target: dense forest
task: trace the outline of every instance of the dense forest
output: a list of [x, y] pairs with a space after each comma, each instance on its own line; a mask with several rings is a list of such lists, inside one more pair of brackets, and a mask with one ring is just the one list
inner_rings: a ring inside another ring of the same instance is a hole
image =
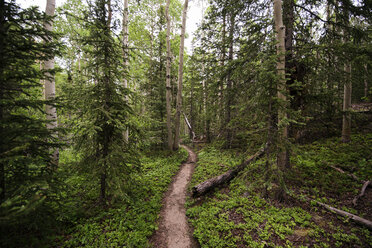
[[0, 0], [0, 247], [255, 247], [372, 247], [372, 2], [367, 0], [352, 1], [348, 0], [195, 0], [204, 16], [193, 34], [192, 47], [185, 47], [185, 39], [188, 35], [189, 0], [66, 0], [56, 6], [56, 0], [46, 0], [42, 9], [36, 6], [24, 8], [14, 0]]

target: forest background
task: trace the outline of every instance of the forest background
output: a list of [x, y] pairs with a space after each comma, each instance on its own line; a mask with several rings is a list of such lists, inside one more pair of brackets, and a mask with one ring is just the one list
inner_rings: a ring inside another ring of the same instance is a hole
[[[369, 185], [372, 173], [371, 99], [372, 89], [370, 80], [372, 51], [371, 38], [372, 7], [370, 1], [279, 1], [253, 0], [194, 2], [191, 10], [187, 8], [188, 1], [129, 1], [102, 0], [90, 1], [66, 0], [55, 9], [54, 1], [48, 0], [45, 13], [36, 8], [20, 9], [16, 2], [0, 0], [1, 90], [0, 211], [1, 245], [5, 247], [78, 246], [113, 246], [146, 247], [157, 225], [162, 197], [178, 167], [188, 154], [179, 147], [180, 141], [195, 146], [200, 156], [190, 187], [227, 172], [259, 150], [260, 158], [251, 165], [242, 168], [237, 177], [219, 187], [211, 189], [205, 198], [188, 198], [187, 215], [194, 228], [194, 236], [202, 247], [254, 246], [321, 246], [367, 247], [371, 242], [370, 226], [362, 224], [372, 216]], [[198, 5], [205, 12], [184, 49], [185, 27], [198, 20], [189, 14]], [[331, 206], [363, 219], [360, 223], [350, 216], [330, 217], [319, 209]], [[210, 219], [218, 215], [218, 224]]]

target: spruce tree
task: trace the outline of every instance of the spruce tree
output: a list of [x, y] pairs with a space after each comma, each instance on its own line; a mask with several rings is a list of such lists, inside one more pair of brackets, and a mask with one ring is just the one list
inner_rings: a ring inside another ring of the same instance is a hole
[[[40, 13], [36, 8], [22, 9], [13, 1], [8, 2], [1, 0], [0, 7], [0, 133], [0, 220], [7, 224], [33, 209], [47, 198], [54, 170], [54, 165], [51, 161], [51, 152], [58, 146], [57, 141], [46, 127], [49, 122], [45, 118], [45, 104], [54, 105], [55, 101], [42, 101], [42, 87], [41, 80], [46, 79], [46, 73], [40, 69], [38, 62], [52, 59], [57, 52], [58, 44], [52, 41], [56, 38], [54, 33], [44, 28], [43, 22], [50, 22], [51, 18]], [[53, 71], [49, 70], [47, 75], [53, 75]]]
[[[110, 1], [97, 0], [94, 4], [90, 4], [89, 9], [85, 14], [86, 19], [85, 28], [87, 32], [82, 34], [79, 39], [85, 57], [89, 58], [84, 69], [85, 75], [80, 74], [73, 76], [75, 94], [74, 98], [77, 115], [77, 127], [75, 135], [77, 148], [83, 155], [79, 168], [100, 184], [99, 197], [101, 204], [105, 204], [108, 197], [108, 189], [122, 189], [124, 185], [128, 183], [132, 169], [138, 168], [137, 157], [131, 147], [136, 144], [127, 141], [123, 134], [129, 127], [128, 120], [133, 111], [126, 100], [130, 91], [121, 84], [124, 70], [122, 60], [122, 48], [119, 40], [115, 38], [111, 31], [111, 23], [112, 13]], [[130, 133], [135, 132], [136, 128], [130, 127]]]

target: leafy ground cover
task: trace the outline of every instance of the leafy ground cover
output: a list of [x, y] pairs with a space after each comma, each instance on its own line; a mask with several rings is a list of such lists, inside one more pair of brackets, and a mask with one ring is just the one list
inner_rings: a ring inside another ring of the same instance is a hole
[[181, 163], [187, 159], [187, 153], [184, 149], [180, 149], [179, 151], [170, 156], [165, 152], [159, 152], [145, 155], [141, 160], [143, 171], [136, 176], [135, 188], [133, 185], [130, 197], [128, 197], [127, 202], [110, 206], [106, 211], [99, 209], [88, 217], [84, 217], [77, 220], [75, 224], [62, 236], [60, 236], [56, 246], [61, 247], [149, 247], [148, 238], [157, 227], [156, 223], [160, 212], [163, 194], [166, 190], [173, 177], [178, 170]]
[[[189, 198], [187, 204], [187, 214], [194, 229], [194, 236], [202, 247], [372, 247], [372, 233], [368, 229], [358, 226], [348, 219], [339, 217], [317, 206], [312, 202], [304, 199], [314, 199], [372, 220], [370, 203], [372, 199], [371, 188], [367, 189], [367, 194], [359, 203], [357, 207], [352, 206], [352, 200], [363, 185], [344, 175], [328, 166], [333, 165], [353, 174], [366, 181], [372, 174], [372, 135], [354, 135], [351, 144], [341, 144], [337, 138], [333, 138], [299, 146], [293, 147], [292, 170], [286, 174], [287, 186], [292, 196], [281, 202], [263, 198], [262, 194], [265, 183], [265, 163], [262, 159], [248, 166], [239, 176], [223, 187], [217, 189], [203, 197], [195, 199]], [[220, 152], [212, 146], [207, 146], [199, 152], [199, 160], [190, 187], [214, 176], [221, 174], [241, 161], [243, 157], [238, 155], [236, 151], [228, 151]]]

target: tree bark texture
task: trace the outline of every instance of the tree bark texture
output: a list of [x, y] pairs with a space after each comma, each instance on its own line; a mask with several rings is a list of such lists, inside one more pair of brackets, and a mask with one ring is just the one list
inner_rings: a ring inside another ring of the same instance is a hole
[[316, 201], [317, 204], [332, 212], [333, 212], [341, 216], [349, 218], [355, 222], [366, 227], [371, 230], [372, 230], [372, 222], [366, 219], [362, 218], [358, 216], [342, 210], [335, 208], [323, 203]]
[[366, 63], [364, 66], [365, 71], [364, 86], [364, 98], [367, 98], [368, 96], [368, 89], [369, 91], [368, 84], [368, 67]]
[[346, 81], [344, 85], [343, 109], [343, 113], [342, 132], [342, 141], [343, 143], [347, 143], [351, 141], [351, 112], [350, 114], [351, 106], [351, 102], [352, 84], [350, 79], [351, 67], [349, 63], [345, 63], [344, 69], [346, 76]]
[[168, 146], [169, 150], [173, 150], [173, 139], [172, 135], [171, 116], [171, 97], [172, 93], [171, 82], [171, 58], [170, 37], [170, 17], [169, 12], [170, 0], [167, 0], [166, 5], [166, 11], [167, 27], [166, 38], [167, 54], [166, 75], [166, 103], [167, 125], [167, 134]]
[[[351, 141], [351, 112], [350, 114], [351, 106], [352, 82], [351, 81], [351, 66], [349, 61], [347, 61], [344, 65], [345, 81], [344, 86], [343, 107], [343, 111], [342, 132], [342, 141], [343, 143], [347, 143]], [[344, 5], [344, 8], [345, 26], [348, 25], [348, 21], [347, 21], [349, 16], [348, 11]], [[343, 34], [343, 42], [344, 44], [348, 42], [348, 33], [345, 27]]]
[[179, 54], [179, 58], [178, 79], [178, 89], [177, 94], [176, 111], [175, 132], [174, 142], [173, 147], [176, 151], [179, 147], [180, 131], [180, 118], [182, 106], [182, 90], [183, 72], [183, 68], [184, 46], [185, 33], [186, 25], [186, 21], [188, 4], [188, 0], [185, 0], [183, 9], [182, 22], [181, 32], [180, 39], [181, 40]]
[[[286, 58], [286, 66], [290, 64], [287, 62], [291, 60], [293, 56], [292, 50], [293, 46], [293, 39], [294, 19], [294, 0], [283, 0], [283, 13], [284, 11], [283, 19], [283, 23], [285, 27], [285, 42]], [[287, 70], [290, 69], [287, 66]]]
[[[0, 164], [0, 205], [4, 200], [5, 202], [5, 194], [6, 190], [5, 183], [5, 161], [1, 159]], [[0, 33], [3, 34], [5, 30], [5, 26], [7, 21], [5, 15], [5, 2], [4, 0], [0, 0]], [[1, 35], [0, 38], [0, 58], [4, 58], [4, 49], [3, 51], [5, 37]], [[5, 146], [4, 141], [0, 141], [0, 154], [3, 154], [5, 150]], [[1, 121], [4, 117], [4, 108], [1, 104], [0, 107], [0, 119]], [[3, 137], [4, 132], [6, 132], [5, 128], [1, 125], [0, 126], [0, 136]], [[4, 93], [3, 90], [0, 90], [0, 99], [4, 99], [3, 98]]]
[[[105, 161], [109, 153], [110, 141], [112, 134], [112, 127], [109, 123], [109, 118], [105, 115], [103, 115], [103, 123], [104, 123], [101, 134], [103, 138], [101, 146], [102, 146], [102, 155], [103, 161], [100, 176], [100, 201], [102, 205], [106, 205], [106, 191], [107, 181], [106, 183], [107, 175], [107, 162]], [[104, 75], [103, 79], [104, 89], [104, 96], [103, 108], [106, 112], [110, 112], [110, 106], [111, 92], [109, 88], [110, 80], [111, 75], [109, 70], [103, 70]], [[108, 9], [107, 18], [107, 27], [104, 31], [104, 36], [110, 36], [111, 30], [111, 21], [112, 15], [111, 0], [108, 0], [107, 5]], [[103, 64], [107, 65], [110, 54], [107, 43], [104, 47], [104, 55], [103, 53], [105, 63]], [[100, 152], [97, 148], [97, 159], [101, 156]]]
[[364, 196], [365, 192], [365, 191], [370, 184], [371, 186], [371, 181], [367, 180], [369, 181], [364, 182], [363, 186], [362, 186], [360, 194], [356, 196], [353, 200], [353, 205], [356, 206], [359, 199]]
[[184, 115], [185, 121], [187, 125], [192, 136], [192, 141], [195, 140], [196, 136], [195, 137], [195, 132], [194, 132], [191, 124], [187, 118], [186, 114], [184, 112]]
[[[210, 142], [211, 138], [210, 131], [210, 122], [209, 109], [210, 109], [208, 104], [208, 82], [206, 81], [204, 76], [203, 77], [202, 81], [203, 91], [203, 108], [205, 116], [204, 123], [204, 130], [206, 137], [207, 142]], [[202, 33], [201, 42], [202, 47], [204, 46], [205, 38], [205, 33], [204, 30]], [[203, 52], [203, 57], [202, 62], [203, 60], [202, 67], [202, 74], [203, 76], [205, 71], [205, 65], [204, 54]], [[203, 0], [201, 0], [201, 4], [202, 18], [204, 15], [204, 4]], [[202, 27], [203, 25], [204, 19], [203, 17], [202, 22]]]
[[[223, 131], [224, 121], [224, 91], [225, 77], [221, 77], [220, 80], [219, 92], [220, 96], [219, 98], [220, 104], [219, 103], [220, 111], [220, 131]], [[226, 34], [226, 10], [223, 10], [223, 17], [222, 32], [222, 36], [221, 55], [221, 68], [224, 68], [225, 64], [226, 50], [225, 46]]]
[[[44, 94], [45, 100], [54, 100], [56, 95], [55, 86], [55, 81], [54, 76], [49, 71], [54, 69], [54, 58], [50, 59], [51, 60], [44, 61], [44, 68], [46, 71], [46, 75], [45, 73], [46, 78], [44, 81]], [[56, 107], [51, 105], [46, 104], [46, 118], [49, 122], [47, 124], [47, 128], [50, 130], [55, 130], [58, 126], [57, 119], [57, 114]], [[56, 3], [55, 0], [47, 0], [46, 8], [45, 12], [47, 16], [54, 16], [55, 12], [55, 7]], [[55, 149], [53, 152], [52, 159], [53, 164], [58, 165], [59, 157], [59, 150]], [[49, 31], [53, 31], [53, 21], [48, 21], [50, 22], [45, 21], [44, 24], [45, 29]], [[54, 135], [57, 136], [57, 133], [54, 131]]]
[[247, 165], [259, 158], [265, 153], [266, 145], [265, 147], [260, 149], [257, 153], [252, 156], [247, 160], [243, 162], [234, 168], [221, 175], [218, 176], [203, 182], [193, 187], [192, 190], [193, 197], [199, 196], [204, 194], [211, 190], [212, 189], [218, 186], [228, 182], [238, 175], [238, 173], [244, 169]]
[[278, 84], [277, 88], [278, 92], [279, 105], [278, 110], [278, 128], [279, 138], [278, 142], [279, 146], [279, 151], [277, 157], [277, 161], [278, 167], [282, 170], [288, 166], [289, 162], [288, 151], [286, 147], [288, 136], [288, 128], [287, 124], [283, 123], [283, 120], [287, 119], [287, 110], [286, 112], [287, 104], [286, 90], [285, 75], [285, 28], [283, 24], [282, 13], [282, 0], [274, 0], [274, 18], [276, 35], [277, 47], [278, 60], [277, 64]]
[[[128, 0], [124, 0], [123, 20], [123, 25], [122, 29], [123, 33], [123, 50], [124, 48], [123, 55], [123, 60], [125, 72], [123, 79], [123, 84], [124, 88], [128, 88], [128, 83], [127, 78], [129, 67], [129, 43], [128, 18]], [[128, 127], [124, 132], [124, 139], [127, 143], [129, 139], [129, 132]], [[125, 101], [128, 101], [128, 98], [126, 97]]]
[[271, 166], [272, 166], [271, 161], [273, 141], [273, 139], [275, 135], [275, 127], [276, 115], [274, 114], [273, 105], [274, 99], [276, 94], [276, 90], [273, 86], [274, 82], [270, 81], [269, 94], [269, 104], [268, 108], [267, 125], [267, 136], [266, 157], [266, 172], [265, 181], [267, 182], [267, 186], [265, 188], [265, 197], [269, 197], [269, 187], [270, 179], [272, 175], [272, 171]]
[[226, 148], [231, 148], [232, 136], [232, 131], [230, 127], [229, 128], [229, 124], [231, 120], [231, 108], [233, 100], [233, 90], [232, 73], [231, 64], [233, 60], [233, 56], [234, 48], [233, 50], [234, 37], [235, 15], [235, 13], [230, 13], [230, 19], [229, 40], [229, 55], [228, 53], [229, 66], [227, 75], [226, 100], [225, 125], [226, 137]]

